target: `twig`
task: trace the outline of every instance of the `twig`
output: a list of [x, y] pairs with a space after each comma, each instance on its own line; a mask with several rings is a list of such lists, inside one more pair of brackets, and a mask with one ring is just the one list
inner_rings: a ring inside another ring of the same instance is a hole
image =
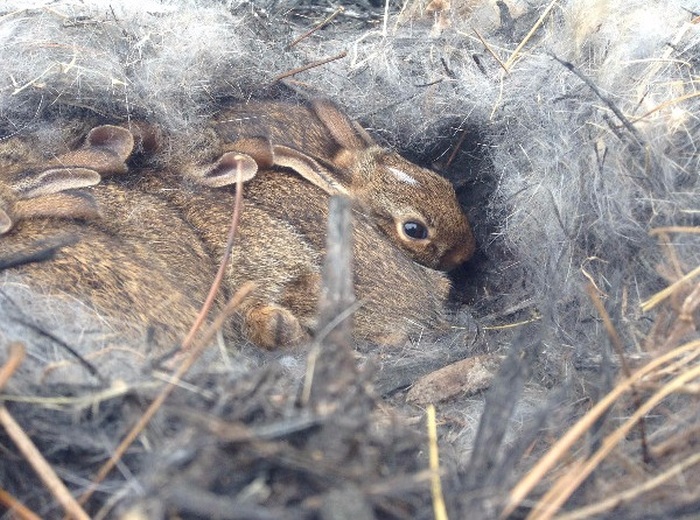
[[332, 20], [345, 11], [345, 7], [340, 6], [331, 14], [325, 19], [311, 29], [294, 40], [286, 46], [285, 50], [289, 50], [303, 40], [322, 28], [329, 24]]
[[513, 52], [510, 57], [506, 62], [504, 68], [508, 71], [515, 61], [518, 55], [523, 48], [538, 29], [542, 25], [544, 21], [556, 4], [558, 0], [553, 0], [538, 19], [532, 28], [521, 42], [516, 48]]
[[0, 422], [21, 453], [37, 474], [47, 488], [61, 505], [70, 517], [80, 520], [89, 520], [89, 517], [75, 499], [31, 440], [12, 416], [4, 405], [0, 405]]
[[335, 56], [315, 61], [308, 64], [288, 71], [278, 76], [273, 79], [273, 83], [281, 81], [281, 80], [297, 74], [326, 64], [343, 58], [347, 56], [347, 51], [344, 51], [339, 54]]
[[503, 69], [509, 75], [509, 71], [507, 67], [503, 62], [493, 50], [491, 46], [487, 43], [480, 33], [474, 28], [473, 31], [482, 44], [489, 53]]
[[576, 67], [571, 63], [561, 59], [553, 54], [550, 54], [551, 57], [575, 75], [588, 86], [601, 101], [612, 111], [622, 124], [632, 135], [639, 145], [642, 146], [644, 141], [638, 131], [622, 112], [615, 104], [615, 103], [602, 93], [595, 83], [585, 75]]
[[429, 464], [431, 472], [431, 490], [433, 505], [434, 516], [435, 520], [448, 520], [441, 484], [440, 474], [438, 445], [437, 438], [436, 413], [434, 405], [430, 404], [427, 408], [427, 424], [429, 443]]
[[5, 505], [8, 509], [10, 513], [18, 516], [23, 520], [41, 520], [41, 518], [2, 488], [0, 488], [0, 504]]
[[242, 167], [240, 163], [237, 166], [236, 194], [235, 192], [234, 206], [226, 244], [223, 256], [213, 283], [202, 308], [188, 334], [182, 344], [182, 349], [187, 350], [192, 342], [197, 332], [201, 327], [213, 304], [228, 267], [228, 263], [231, 253], [235, 236], [238, 228], [242, 206]]
[[[326, 255], [323, 268], [323, 289], [319, 303], [319, 328], [323, 330], [328, 329], [325, 334], [330, 342], [336, 343], [349, 344], [352, 325], [351, 319], [352, 313], [346, 313], [353, 305], [355, 301], [353, 282], [353, 263], [351, 207], [348, 199], [342, 196], [335, 196], [330, 199]], [[339, 315], [345, 318], [338, 321]]]
[[[355, 301], [352, 279], [352, 231], [351, 208], [349, 200], [343, 196], [333, 196], [330, 201], [329, 208], [326, 254], [323, 265], [322, 280], [323, 287], [318, 305], [319, 320], [314, 340], [307, 359], [307, 367], [301, 399], [303, 403], [325, 400], [331, 397], [326, 390], [331, 379], [336, 387], [342, 387], [343, 380], [349, 384], [347, 378], [351, 378], [355, 368], [351, 345], [352, 316], [360, 303]], [[322, 356], [334, 358], [333, 364], [337, 367], [346, 364], [347, 371], [341, 370], [342, 376], [328, 373], [324, 368], [328, 363], [318, 363]]]

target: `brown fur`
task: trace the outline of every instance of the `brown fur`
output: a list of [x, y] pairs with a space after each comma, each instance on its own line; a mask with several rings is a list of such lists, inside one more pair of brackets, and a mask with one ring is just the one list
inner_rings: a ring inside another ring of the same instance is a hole
[[[321, 277], [320, 268], [325, 250], [329, 195], [294, 172], [267, 169], [257, 173], [256, 177], [244, 185], [244, 207], [237, 241], [234, 246], [229, 281], [231, 290], [250, 280], [258, 286], [242, 308], [242, 325], [247, 337], [260, 345], [268, 347], [296, 343], [307, 338], [315, 329]], [[359, 212], [354, 211], [354, 242], [355, 292], [362, 304], [355, 316], [355, 334], [357, 338], [385, 344], [399, 344], [410, 335], [441, 323], [449, 287], [448, 281], [442, 273], [415, 263], [392, 244]], [[144, 176], [141, 188], [168, 198], [198, 232], [216, 259], [222, 256], [234, 198], [233, 188], [213, 190], [184, 182], [183, 189], [173, 190], [174, 181], [167, 172], [152, 172]]]
[[21, 267], [21, 281], [46, 294], [63, 295], [86, 303], [107, 319], [114, 329], [124, 335], [141, 339], [151, 327], [158, 344], [174, 344], [185, 335], [206, 295], [206, 286], [201, 280], [213, 278], [214, 269], [210, 258], [196, 234], [177, 212], [155, 197], [110, 185], [102, 185], [91, 191], [101, 209], [102, 219], [83, 221], [41, 217], [21, 220], [12, 231], [0, 238], [3, 253], [20, 253], [32, 242], [65, 234], [74, 234], [80, 239], [77, 243], [63, 248], [52, 261]]

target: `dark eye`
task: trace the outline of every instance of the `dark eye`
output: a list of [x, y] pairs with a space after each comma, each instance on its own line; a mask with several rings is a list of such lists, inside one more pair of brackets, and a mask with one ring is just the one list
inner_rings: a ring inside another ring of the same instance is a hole
[[413, 221], [408, 221], [403, 224], [403, 229], [406, 235], [411, 238], [418, 240], [426, 239], [428, 236], [428, 229], [422, 223]]

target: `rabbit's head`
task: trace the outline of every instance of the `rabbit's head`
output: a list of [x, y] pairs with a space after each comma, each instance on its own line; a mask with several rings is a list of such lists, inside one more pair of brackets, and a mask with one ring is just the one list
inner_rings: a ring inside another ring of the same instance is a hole
[[325, 100], [312, 101], [314, 111], [327, 128], [339, 147], [331, 161], [341, 178], [340, 181], [357, 200], [361, 202], [371, 219], [390, 237], [418, 262], [433, 268], [448, 270], [459, 265], [471, 257], [475, 248], [475, 240], [469, 223], [457, 200], [454, 189], [449, 181], [429, 170], [420, 167], [395, 153], [379, 147], [361, 127], [346, 116], [333, 104]]

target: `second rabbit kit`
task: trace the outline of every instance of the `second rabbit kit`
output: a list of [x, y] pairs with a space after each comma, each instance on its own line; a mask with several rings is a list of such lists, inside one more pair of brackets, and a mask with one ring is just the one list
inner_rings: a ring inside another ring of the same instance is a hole
[[70, 237], [52, 259], [7, 270], [9, 276], [50, 297], [74, 299], [96, 312], [110, 329], [125, 337], [144, 338], [158, 346], [174, 345], [185, 336], [204, 301], [225, 248], [239, 170], [244, 175], [244, 207], [220, 302], [248, 281], [256, 287], [240, 308], [234, 328], [247, 340], [266, 348], [299, 344], [309, 339], [315, 331], [330, 196], [337, 194], [348, 196], [353, 206], [354, 289], [360, 303], [354, 317], [355, 339], [394, 346], [427, 329], [444, 326], [449, 282], [444, 272], [468, 260], [475, 248], [474, 236], [449, 181], [377, 145], [366, 131], [327, 100], [302, 101], [264, 101], [227, 104], [214, 117], [202, 143], [163, 162], [156, 159], [168, 143], [167, 135], [145, 122], [110, 124], [83, 121], [65, 127], [67, 149], [40, 152], [29, 136], [19, 135], [3, 142], [3, 175], [0, 185], [0, 238], [4, 251], [18, 256], [39, 244]]

